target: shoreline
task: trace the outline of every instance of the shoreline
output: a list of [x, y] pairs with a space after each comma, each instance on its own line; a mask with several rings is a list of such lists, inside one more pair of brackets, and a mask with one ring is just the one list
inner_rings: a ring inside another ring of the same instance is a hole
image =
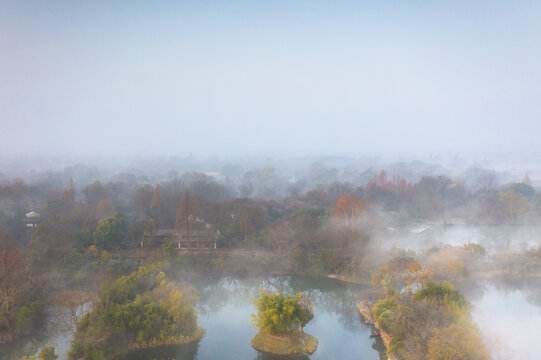
[[251, 339], [250, 344], [256, 351], [268, 354], [282, 356], [292, 356], [304, 354], [312, 355], [317, 350], [318, 342], [318, 338], [310, 334], [304, 333], [304, 332], [290, 336], [277, 336], [271, 335], [262, 331], [260, 331]]
[[180, 335], [177, 337], [171, 337], [165, 340], [161, 341], [157, 341], [141, 342], [130, 345], [124, 355], [120, 356], [126, 356], [134, 352], [144, 351], [148, 351], [158, 349], [162, 347], [175, 346], [180, 346], [196, 342], [203, 338], [206, 332], [202, 327], [198, 327], [194, 334], [189, 336]]
[[373, 317], [371, 313], [370, 308], [365, 301], [361, 301], [356, 307], [363, 319], [369, 324], [374, 326], [378, 331], [381, 337], [385, 347], [386, 351], [386, 355], [388, 360], [400, 360], [394, 353], [387, 353], [390, 346], [391, 338], [390, 334], [383, 330], [380, 325]]

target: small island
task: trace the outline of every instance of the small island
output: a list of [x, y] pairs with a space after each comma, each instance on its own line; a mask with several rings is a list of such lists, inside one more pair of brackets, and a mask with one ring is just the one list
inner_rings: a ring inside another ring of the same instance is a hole
[[181, 290], [173, 283], [154, 265], [146, 266], [128, 276], [123, 276], [109, 285], [104, 285], [100, 288], [99, 299], [92, 310], [79, 321], [67, 359], [105, 360], [122, 358], [128, 354], [169, 346], [178, 346], [198, 341], [204, 334], [204, 330], [197, 326], [197, 315], [192, 306], [196, 299], [189, 289]]
[[303, 332], [303, 327], [314, 317], [313, 307], [308, 297], [302, 297], [301, 291], [295, 296], [288, 295], [286, 296], [282, 293], [272, 293], [261, 291], [259, 298], [253, 300], [257, 308], [257, 314], [252, 314], [252, 321], [253, 325], [261, 330], [252, 338], [251, 343], [252, 347], [258, 351], [278, 355], [289, 355], [312, 354], [317, 349], [318, 339], [311, 335]]

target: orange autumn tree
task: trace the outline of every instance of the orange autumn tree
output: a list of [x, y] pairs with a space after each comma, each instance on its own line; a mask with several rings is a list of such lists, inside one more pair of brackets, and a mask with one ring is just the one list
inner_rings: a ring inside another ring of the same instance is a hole
[[366, 206], [365, 202], [354, 195], [347, 195], [345, 196], [340, 196], [335, 204], [332, 215], [335, 220], [337, 220], [345, 232], [345, 242], [342, 246], [349, 246], [351, 243], [354, 231], [354, 226], [366, 210]]
[[403, 276], [404, 284], [405, 288], [409, 288], [413, 290], [418, 290], [423, 288], [428, 282], [432, 280], [433, 275], [431, 271], [427, 269], [422, 268], [421, 264], [415, 261], [410, 263], [409, 263]]
[[364, 211], [366, 207], [365, 202], [360, 199], [354, 195], [348, 195], [339, 197], [334, 207], [333, 212], [333, 217], [339, 218], [344, 221], [347, 225], [351, 225]]

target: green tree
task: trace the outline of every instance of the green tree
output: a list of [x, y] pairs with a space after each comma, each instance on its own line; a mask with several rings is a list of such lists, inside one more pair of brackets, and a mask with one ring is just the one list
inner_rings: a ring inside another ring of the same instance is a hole
[[439, 283], [434, 282], [430, 282], [422, 289], [415, 293], [414, 298], [416, 301], [423, 300], [434, 301], [442, 305], [452, 305], [462, 309], [466, 309], [470, 305], [468, 301], [462, 293], [454, 289], [451, 283], [447, 282]]
[[535, 193], [535, 189], [530, 185], [526, 183], [522, 182], [520, 183], [514, 183], [507, 186], [507, 190], [512, 190], [513, 192], [521, 194], [528, 199], [532, 199], [534, 197]]
[[510, 220], [515, 221], [528, 212], [530, 208], [530, 205], [527, 198], [522, 194], [511, 190], [505, 192], [500, 194], [498, 199]]
[[166, 239], [165, 237], [164, 242], [161, 246], [162, 249], [169, 257], [174, 258], [177, 253], [177, 247], [175, 243], [167, 238]]
[[116, 214], [116, 215], [106, 218], [98, 223], [96, 230], [93, 235], [94, 243], [98, 248], [103, 249], [111, 249], [119, 247], [120, 243], [124, 236], [126, 231], [126, 227], [125, 222], [123, 218], [120, 214]]
[[258, 314], [251, 314], [253, 326], [257, 327], [261, 330], [273, 335], [286, 335], [298, 331], [302, 332], [303, 327], [314, 317], [313, 308], [309, 298], [303, 298], [301, 292], [297, 293], [294, 298], [290, 295], [285, 296], [283, 293], [270, 293], [261, 291], [259, 298], [252, 300], [258, 309]]
[[56, 349], [52, 346], [45, 346], [38, 355], [38, 359], [41, 360], [56, 360], [58, 359], [58, 355], [56, 355], [55, 350]]

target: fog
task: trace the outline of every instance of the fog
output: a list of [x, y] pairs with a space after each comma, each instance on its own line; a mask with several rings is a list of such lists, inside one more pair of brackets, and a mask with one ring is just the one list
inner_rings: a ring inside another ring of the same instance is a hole
[[[306, 1], [134, 1], [0, 0], [0, 306], [0, 359], [26, 359], [53, 344], [61, 360], [163, 357], [195, 359], [210, 357], [265, 358], [253, 345], [250, 317], [259, 288], [291, 294], [301, 291], [315, 300], [315, 319], [306, 329], [320, 337], [322, 346], [311, 358], [384, 358], [387, 348], [400, 360], [441, 360], [441, 354], [457, 349], [478, 360], [534, 360], [539, 352], [541, 249], [541, 70], [541, 1]], [[304, 328], [301, 319], [279, 336]], [[226, 332], [244, 334], [231, 338], [218, 335]], [[167, 346], [167, 355], [153, 352]], [[143, 305], [157, 312], [139, 311]]]
[[524, 154], [541, 151], [537, 139], [541, 100], [539, 63], [541, 59], [539, 3], [534, 1], [458, 1], [446, 4], [419, 1], [401, 2], [300, 1], [162, 2], [120, 1], [116, 2], [24, 1], [5, 0], [0, 7], [0, 124], [3, 135], [0, 152], [12, 155], [177, 155], [218, 156], [397, 155], [517, 153]]

